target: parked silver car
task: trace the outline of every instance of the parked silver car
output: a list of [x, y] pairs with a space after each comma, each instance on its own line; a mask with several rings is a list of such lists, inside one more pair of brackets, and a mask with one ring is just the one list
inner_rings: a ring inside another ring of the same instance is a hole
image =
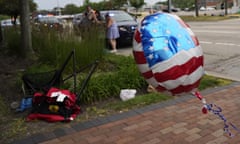
[[54, 16], [39, 16], [33, 19], [33, 23], [35, 28], [41, 31], [42, 30], [54, 30], [62, 32], [63, 30], [63, 25], [59, 19]]
[[75, 14], [73, 17], [72, 24], [73, 22], [73, 29], [76, 34], [80, 33], [79, 32], [79, 25], [83, 18], [83, 14], [81, 13], [77, 13], [79, 14]]
[[[14, 26], [14, 23], [12, 19], [5, 19], [7, 20], [2, 20], [1, 23], [1, 27], [9, 27]], [[17, 18], [16, 21], [16, 25], [20, 25], [20, 22]]]
[[12, 19], [4, 19], [6, 20], [1, 20], [0, 23], [0, 41], [1, 43], [4, 39], [4, 33], [5, 29], [11, 28], [11, 27], [15, 26], [19, 27], [20, 26], [20, 22], [19, 19], [16, 19], [16, 23], [14, 26], [14, 23]]

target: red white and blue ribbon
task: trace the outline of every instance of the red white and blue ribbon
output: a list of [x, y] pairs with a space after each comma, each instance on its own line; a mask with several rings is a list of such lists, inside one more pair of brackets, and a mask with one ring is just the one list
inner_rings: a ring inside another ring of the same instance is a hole
[[230, 122], [228, 122], [224, 115], [222, 113], [222, 108], [214, 104], [208, 104], [205, 99], [206, 98], [203, 98], [201, 94], [199, 93], [201, 92], [193, 92], [195, 93], [191, 93], [195, 96], [200, 100], [202, 101], [203, 105], [202, 111], [205, 115], [206, 113], [207, 115], [208, 111], [213, 113], [215, 115], [219, 117], [224, 123], [224, 129], [223, 127], [224, 132], [228, 134], [228, 136], [233, 137], [234, 137], [234, 135], [230, 129], [232, 129], [236, 131], [238, 133], [240, 133], [240, 129], [238, 129], [235, 125]]

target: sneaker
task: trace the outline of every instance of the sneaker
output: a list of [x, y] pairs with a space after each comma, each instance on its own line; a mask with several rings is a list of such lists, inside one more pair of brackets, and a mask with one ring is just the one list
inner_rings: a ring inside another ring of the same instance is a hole
[[116, 48], [115, 50], [111, 50], [110, 53], [116, 53], [117, 52]]

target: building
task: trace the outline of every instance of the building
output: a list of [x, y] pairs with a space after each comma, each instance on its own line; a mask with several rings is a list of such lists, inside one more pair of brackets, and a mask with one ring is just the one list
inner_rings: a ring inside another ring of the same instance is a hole
[[[198, 0], [199, 6], [200, 7], [206, 7], [204, 8], [208, 7], [212, 7], [217, 9], [221, 9], [222, 5], [223, 7], [224, 5], [225, 0]], [[228, 2], [228, 7], [236, 6], [238, 7], [240, 3], [240, 0], [227, 0]]]

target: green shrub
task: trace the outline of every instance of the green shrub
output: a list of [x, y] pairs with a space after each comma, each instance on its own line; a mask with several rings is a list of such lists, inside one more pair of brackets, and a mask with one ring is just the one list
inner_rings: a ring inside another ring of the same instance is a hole
[[[75, 48], [76, 56], [76, 60], [77, 70], [90, 63], [97, 59], [100, 61], [98, 68], [93, 75], [80, 99], [84, 103], [91, 103], [97, 101], [104, 100], [110, 97], [118, 96], [121, 89], [131, 88], [138, 89], [142, 88], [142, 86], [146, 84], [139, 72], [132, 57], [128, 57], [111, 54], [104, 56], [105, 40], [103, 35], [104, 33], [99, 34], [101, 30], [94, 28], [88, 33], [84, 33], [84, 39], [70, 33], [66, 34], [58, 33], [49, 31], [44, 33], [34, 32], [33, 35], [33, 44], [34, 50], [39, 58], [39, 63], [34, 66], [27, 71], [33, 72], [39, 69], [39, 72], [50, 69], [55, 67], [60, 68], [73, 48]], [[82, 84], [87, 76], [89, 68], [88, 69], [78, 74], [77, 85], [77, 94], [81, 88]], [[69, 79], [71, 80], [66, 81], [62, 88], [71, 90], [72, 92], [74, 89], [73, 83], [74, 85], [73, 79]], [[73, 70], [71, 66], [72, 62], [71, 60], [66, 69], [64, 74], [65, 76], [71, 74]], [[94, 32], [97, 35], [93, 35]]]
[[172, 97], [164, 94], [158, 93], [146, 93], [148, 94], [140, 95], [137, 96], [133, 99], [131, 99], [127, 101], [118, 101], [106, 104], [104, 107], [105, 109], [109, 109], [113, 110], [118, 111], [128, 110], [141, 107], [155, 103], [156, 103], [167, 100], [174, 97]]
[[[81, 37], [74, 35], [74, 33], [68, 32], [57, 32], [53, 31], [39, 32], [38, 31], [34, 32], [32, 37], [33, 41], [33, 47], [36, 54], [41, 62], [50, 65], [57, 67], [55, 68], [60, 68], [65, 61], [69, 54], [74, 48], [76, 52], [76, 57], [77, 67], [78, 69], [87, 64], [92, 62], [97, 59], [100, 59], [104, 53], [103, 52], [105, 47], [105, 43], [104, 39], [100, 36], [99, 37], [99, 32], [100, 30], [96, 28], [92, 28], [88, 34], [85, 35], [88, 35], [86, 39], [82, 39]], [[67, 71], [72, 72], [72, 62], [71, 60], [68, 66], [67, 64]]]
[[[139, 72], [136, 65], [134, 60], [133, 57], [129, 57], [117, 55], [113, 55], [111, 54], [105, 56], [99, 65], [99, 66], [96, 73], [94, 73], [94, 74], [89, 82], [87, 87], [83, 94], [81, 95], [80, 100], [83, 103], [92, 103], [97, 101], [101, 101], [112, 97], [118, 97], [120, 93], [121, 89], [135, 89], [139, 90], [143, 88], [143, 87], [147, 88], [147, 85], [144, 79]], [[78, 81], [81, 82], [86, 78], [86, 75], [82, 75], [78, 77]], [[110, 68], [105, 67], [106, 62], [107, 63], [111, 63]], [[79, 83], [78, 90], [80, 89], [81, 83]]]

